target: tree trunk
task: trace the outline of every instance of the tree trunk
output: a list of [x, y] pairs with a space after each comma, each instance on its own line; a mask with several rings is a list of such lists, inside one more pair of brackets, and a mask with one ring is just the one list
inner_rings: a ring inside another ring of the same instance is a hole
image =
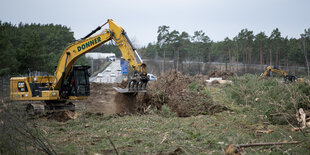
[[226, 53], [224, 57], [225, 61], [225, 72], [227, 72], [227, 57]]
[[269, 59], [268, 52], [266, 54], [264, 63], [267, 65], [269, 65], [269, 61], [270, 63]]
[[174, 48], [173, 53], [173, 67], [176, 72], [176, 50]]
[[247, 64], [248, 59], [247, 61], [248, 57], [248, 54], [246, 48], [244, 49], [245, 57], [244, 70], [245, 74], [247, 71], [247, 66], [248, 62]]
[[275, 66], [279, 67], [280, 66], [279, 63], [279, 57], [278, 44], [276, 46], [276, 59]]
[[270, 55], [270, 59], [269, 57], [270, 65], [271, 67], [272, 65], [272, 55], [271, 48], [269, 49]]
[[242, 63], [245, 64], [245, 57], [244, 48], [243, 47], [241, 48], [242, 52]]
[[164, 58], [163, 65], [162, 70], [163, 68], [162, 73], [166, 72], [165, 71], [165, 66], [166, 54], [165, 55], [166, 51], [165, 49], [164, 52]]
[[260, 41], [260, 70], [263, 71], [263, 54], [262, 45], [262, 41]]
[[232, 60], [230, 59], [232, 59], [231, 54], [231, 50], [229, 46], [228, 50], [229, 54], [229, 59], [230, 69], [229, 70], [231, 71], [232, 64]]
[[248, 64], [248, 53], [246, 48], [244, 49], [245, 57], [245, 64]]
[[309, 64], [308, 59], [307, 56], [308, 58], [307, 54], [308, 56], [307, 51], [305, 38], [303, 38], [303, 44], [304, 54], [306, 62], [307, 68], [307, 74], [309, 77]]
[[201, 59], [200, 54], [200, 48], [198, 46], [198, 73], [199, 75], [201, 71], [200, 64]]
[[179, 71], [179, 50], [178, 48], [176, 52], [178, 53], [176, 53], [177, 57], [176, 56], [177, 61], [176, 59], [177, 62], [176, 63], [177, 67], [176, 65], [176, 70]]
[[208, 62], [211, 63], [211, 51], [209, 51], [208, 56], [208, 60], [209, 58]]
[[288, 65], [289, 61], [288, 60], [289, 56], [289, 52], [287, 52], [286, 67], [286, 70], [289, 72], [288, 66], [289, 67]]
[[184, 61], [183, 58], [180, 62], [180, 66], [181, 64], [180, 69], [180, 70], [182, 74], [184, 70], [183, 61]]
[[236, 57], [237, 65], [237, 72], [238, 70], [239, 60], [239, 56], [238, 52], [239, 54], [239, 49], [237, 45]]
[[252, 64], [252, 61], [251, 56], [252, 52], [249, 48], [248, 50], [249, 54], [248, 55], [248, 61], [249, 59], [248, 64]]

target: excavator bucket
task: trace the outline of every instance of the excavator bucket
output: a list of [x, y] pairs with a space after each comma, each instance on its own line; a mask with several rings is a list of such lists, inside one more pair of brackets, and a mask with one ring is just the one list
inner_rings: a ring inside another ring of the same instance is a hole
[[124, 88], [117, 87], [113, 87], [117, 92], [122, 93], [136, 93], [147, 92], [146, 89], [129, 89], [128, 87]]
[[127, 88], [113, 87], [117, 92], [122, 93], [136, 93], [147, 92], [146, 88], [148, 81], [149, 80], [141, 80], [140, 77], [137, 81], [137, 78], [132, 78], [128, 83], [126, 87]]

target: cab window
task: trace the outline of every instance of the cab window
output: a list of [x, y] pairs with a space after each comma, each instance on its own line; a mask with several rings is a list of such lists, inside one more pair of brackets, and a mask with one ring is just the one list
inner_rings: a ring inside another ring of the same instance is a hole
[[25, 83], [26, 82], [18, 82], [17, 87], [18, 87], [18, 91], [21, 92], [28, 92], [27, 87]]

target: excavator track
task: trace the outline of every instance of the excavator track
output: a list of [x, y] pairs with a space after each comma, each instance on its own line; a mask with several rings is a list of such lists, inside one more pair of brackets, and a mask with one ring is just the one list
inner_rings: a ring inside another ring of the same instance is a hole
[[75, 111], [76, 109], [74, 104], [70, 102], [66, 104], [60, 103], [62, 104], [53, 104], [35, 103], [30, 103], [26, 105], [26, 110], [29, 115], [36, 115], [43, 114], [49, 112], [57, 112], [70, 110], [71, 111]]

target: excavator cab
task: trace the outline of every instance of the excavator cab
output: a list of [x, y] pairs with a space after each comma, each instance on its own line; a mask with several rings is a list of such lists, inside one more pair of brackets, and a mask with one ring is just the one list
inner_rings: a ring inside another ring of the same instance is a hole
[[290, 75], [288, 75], [284, 77], [284, 81], [287, 82], [297, 82], [297, 78], [298, 79], [296, 76]]
[[61, 92], [61, 96], [66, 99], [68, 99], [70, 95], [71, 96], [78, 97], [85, 96], [89, 96], [90, 94], [90, 88], [89, 79], [90, 73], [89, 75], [88, 68], [89, 70], [90, 66], [73, 66], [70, 72], [69, 71], [69, 75], [65, 81]]

